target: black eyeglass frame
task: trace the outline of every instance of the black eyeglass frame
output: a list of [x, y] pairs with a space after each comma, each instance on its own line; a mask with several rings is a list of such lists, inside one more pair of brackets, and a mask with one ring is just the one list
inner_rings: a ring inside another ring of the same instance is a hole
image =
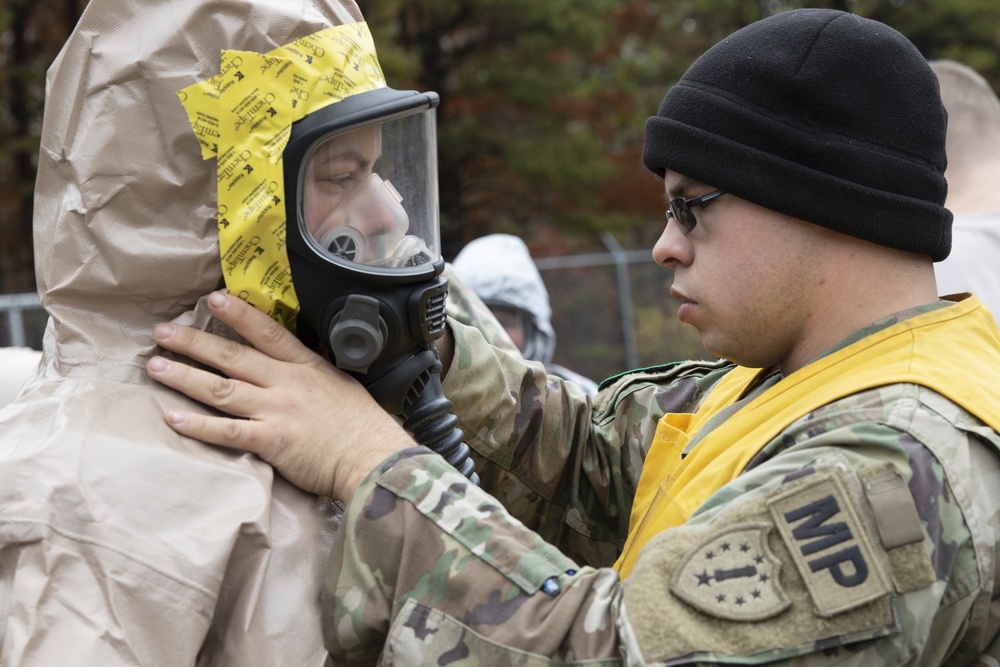
[[697, 221], [693, 209], [694, 207], [701, 206], [726, 193], [721, 190], [716, 190], [700, 196], [688, 199], [681, 197], [675, 198], [669, 201], [668, 208], [665, 212], [665, 216], [668, 221], [672, 218], [676, 220], [685, 235], [691, 232], [697, 226]]

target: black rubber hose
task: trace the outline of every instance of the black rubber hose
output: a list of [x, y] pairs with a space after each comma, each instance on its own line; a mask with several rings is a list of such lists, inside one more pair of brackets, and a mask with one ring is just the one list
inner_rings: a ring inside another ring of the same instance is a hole
[[454, 404], [444, 396], [440, 378], [440, 364], [436, 364], [426, 375], [415, 383], [404, 407], [404, 418], [403, 427], [408, 430], [419, 444], [427, 447], [441, 456], [474, 484], [479, 486], [479, 476], [474, 470], [474, 463], [470, 457], [470, 448], [464, 441], [464, 433], [457, 427], [458, 419], [451, 411]]

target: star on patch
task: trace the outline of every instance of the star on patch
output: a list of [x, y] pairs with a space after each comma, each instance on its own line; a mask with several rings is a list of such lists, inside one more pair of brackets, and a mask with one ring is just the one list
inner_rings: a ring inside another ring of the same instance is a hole
[[767, 523], [749, 523], [731, 527], [708, 538], [689, 551], [673, 574], [670, 583], [671, 592], [689, 605], [711, 616], [736, 621], [756, 621], [771, 618], [789, 607], [792, 603], [780, 584], [781, 563], [768, 548], [767, 537], [773, 526]]

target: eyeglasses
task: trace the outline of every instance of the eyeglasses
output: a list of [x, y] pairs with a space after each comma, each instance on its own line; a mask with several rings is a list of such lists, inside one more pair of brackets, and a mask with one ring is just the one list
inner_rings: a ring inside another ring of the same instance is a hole
[[688, 234], [694, 229], [697, 224], [697, 220], [692, 209], [697, 206], [701, 206], [718, 197], [726, 193], [721, 190], [717, 190], [694, 198], [687, 199], [680, 197], [670, 200], [668, 205], [668, 209], [665, 213], [667, 220], [674, 219], [678, 222], [684, 234]]

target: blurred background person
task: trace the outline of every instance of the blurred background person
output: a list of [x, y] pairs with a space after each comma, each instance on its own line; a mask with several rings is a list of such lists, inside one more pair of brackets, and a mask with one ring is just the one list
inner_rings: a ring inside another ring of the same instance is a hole
[[943, 103], [948, 113], [946, 146], [948, 163], [945, 175], [948, 185], [946, 205], [954, 214], [952, 250], [947, 260], [935, 264], [939, 295], [944, 295], [968, 291], [976, 294], [996, 318], [1000, 311], [1000, 101], [988, 82], [970, 67], [954, 61], [940, 60], [929, 63], [939, 79]]
[[551, 322], [552, 312], [546, 287], [525, 243], [518, 237], [507, 234], [492, 234], [471, 241], [458, 254], [452, 263], [453, 270], [461, 282], [475, 293], [490, 309], [525, 359], [544, 363], [548, 373], [575, 383], [592, 396], [596, 394], [598, 385], [592, 380], [553, 362], [556, 345], [556, 336]]

